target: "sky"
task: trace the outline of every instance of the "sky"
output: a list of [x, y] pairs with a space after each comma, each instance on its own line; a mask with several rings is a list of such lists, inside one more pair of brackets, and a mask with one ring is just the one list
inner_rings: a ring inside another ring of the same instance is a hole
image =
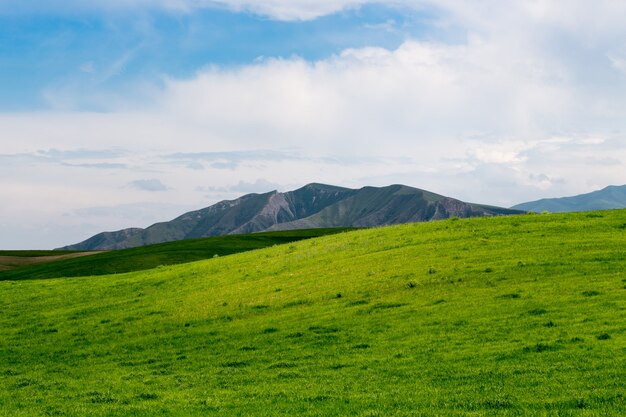
[[0, 0], [0, 249], [48, 249], [81, 241], [100, 231], [145, 226], [246, 193], [291, 190], [315, 181], [354, 188], [400, 183], [472, 202], [506, 206], [541, 198], [581, 194], [626, 181], [626, 2], [573, 0], [267, 0]]

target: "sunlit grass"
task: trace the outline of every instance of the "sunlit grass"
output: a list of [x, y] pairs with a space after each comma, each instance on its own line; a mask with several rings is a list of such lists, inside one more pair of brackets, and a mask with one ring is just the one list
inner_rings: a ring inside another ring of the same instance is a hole
[[0, 282], [0, 415], [335, 415], [339, 416], [440, 415], [625, 415], [626, 341], [626, 210], [589, 213], [443, 221], [355, 231], [205, 261], [121, 275], [84, 278]]

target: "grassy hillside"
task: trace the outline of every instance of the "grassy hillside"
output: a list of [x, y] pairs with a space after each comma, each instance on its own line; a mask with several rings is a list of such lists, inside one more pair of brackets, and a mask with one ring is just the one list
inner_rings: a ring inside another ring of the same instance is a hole
[[0, 415], [131, 415], [386, 416], [433, 415], [515, 416], [519, 415], [626, 416], [626, 211], [620, 211], [451, 220], [357, 231], [188, 264], [120, 275], [77, 279], [32, 280], [0, 283]]
[[[329, 234], [340, 233], [350, 229], [335, 228], [333, 229], [318, 229], [238, 235], [221, 236], [164, 243], [129, 249], [93, 254], [86, 258], [76, 258], [89, 252], [76, 253], [65, 251], [51, 251], [40, 254], [41, 251], [14, 251], [12, 259], [15, 266], [23, 266], [17, 269], [2, 271], [2, 252], [0, 252], [0, 280], [44, 279], [64, 277], [74, 277], [112, 274], [144, 270], [162, 266], [184, 263], [237, 253]], [[56, 254], [58, 257], [47, 257], [48, 253]]]

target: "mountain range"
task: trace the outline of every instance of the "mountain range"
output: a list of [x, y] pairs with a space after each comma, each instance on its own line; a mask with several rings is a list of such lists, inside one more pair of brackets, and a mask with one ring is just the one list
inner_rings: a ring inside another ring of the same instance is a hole
[[558, 198], [548, 198], [519, 204], [511, 208], [526, 211], [540, 212], [544, 211], [553, 212], [570, 212], [626, 208], [626, 185], [620, 186], [609, 186], [603, 189], [575, 196]]
[[296, 190], [283, 193], [276, 191], [260, 194], [248, 194], [234, 200], [227, 200], [199, 210], [186, 213], [170, 221], [158, 223], [146, 228], [132, 228], [111, 232], [100, 233], [82, 242], [60, 248], [62, 250], [106, 250], [121, 249], [171, 241], [221, 235], [298, 229], [338, 227], [368, 227], [443, 219], [455, 216], [463, 218], [518, 214], [524, 211], [470, 203], [404, 185], [392, 185], [384, 187], [366, 187], [355, 189], [312, 183]]

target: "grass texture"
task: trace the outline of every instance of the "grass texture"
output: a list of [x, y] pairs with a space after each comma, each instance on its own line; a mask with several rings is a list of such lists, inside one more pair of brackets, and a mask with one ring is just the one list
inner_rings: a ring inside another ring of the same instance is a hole
[[626, 210], [600, 212], [538, 215], [441, 221], [347, 232], [198, 262], [114, 276], [0, 282], [0, 416], [70, 415], [115, 416], [296, 416], [626, 416]]

